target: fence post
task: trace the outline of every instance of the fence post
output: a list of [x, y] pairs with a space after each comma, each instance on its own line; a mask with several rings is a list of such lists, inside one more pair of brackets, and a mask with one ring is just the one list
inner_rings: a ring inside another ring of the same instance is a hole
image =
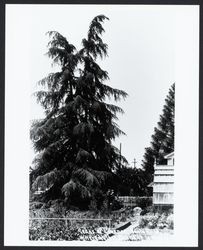
[[109, 218], [109, 229], [111, 229], [111, 220]]

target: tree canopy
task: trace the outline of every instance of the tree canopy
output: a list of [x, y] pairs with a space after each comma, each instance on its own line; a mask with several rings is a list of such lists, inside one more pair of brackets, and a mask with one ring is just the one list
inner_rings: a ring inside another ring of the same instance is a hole
[[127, 162], [124, 156], [120, 156], [119, 150], [111, 143], [115, 138], [124, 133], [119, 127], [116, 122], [118, 113], [124, 113], [121, 108], [107, 102], [110, 99], [117, 101], [127, 97], [127, 93], [125, 91], [113, 88], [103, 82], [109, 79], [108, 72], [102, 69], [97, 63], [97, 59], [104, 59], [107, 55], [108, 46], [103, 41], [101, 37], [104, 30], [102, 23], [109, 18], [103, 15], [99, 15], [94, 18], [90, 24], [87, 37], [82, 40], [82, 48], [79, 50], [72, 44], [68, 42], [66, 38], [56, 31], [47, 32], [50, 38], [47, 55], [52, 59], [53, 63], [60, 67], [60, 71], [50, 74], [38, 82], [41, 87], [35, 94], [38, 103], [44, 108], [45, 114], [45, 118], [40, 120], [36, 120], [32, 123], [30, 134], [34, 149], [37, 154], [33, 162], [34, 168], [30, 174], [30, 179], [32, 183], [32, 189], [42, 188], [44, 192], [42, 196], [46, 200], [62, 197], [69, 201], [74, 200], [74, 195], [83, 200], [90, 199], [94, 196], [94, 190], [107, 190], [115, 176], [113, 172]]
[[119, 182], [117, 187], [117, 191], [119, 195], [124, 196], [144, 196], [146, 192], [145, 183], [145, 178], [144, 171], [140, 168], [133, 167], [135, 168], [133, 168], [125, 166], [122, 166], [122, 168], [119, 168], [116, 173], [119, 179]]
[[154, 128], [154, 133], [151, 138], [151, 146], [146, 148], [142, 165], [143, 169], [145, 173], [146, 184], [148, 184], [153, 180], [154, 166], [155, 158], [158, 165], [159, 164], [165, 164], [165, 160], [164, 157], [165, 155], [174, 151], [174, 126], [175, 104], [175, 83], [174, 83], [169, 90], [169, 92], [165, 100], [165, 102], [162, 113], [160, 116], [159, 122], [157, 123], [157, 127]]

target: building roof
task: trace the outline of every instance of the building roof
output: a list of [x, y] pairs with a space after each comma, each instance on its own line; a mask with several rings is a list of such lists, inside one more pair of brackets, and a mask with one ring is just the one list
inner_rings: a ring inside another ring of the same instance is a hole
[[168, 159], [174, 157], [174, 151], [164, 156], [165, 159]]
[[154, 182], [150, 182], [152, 183], [148, 184], [147, 188], [148, 187], [153, 187]]

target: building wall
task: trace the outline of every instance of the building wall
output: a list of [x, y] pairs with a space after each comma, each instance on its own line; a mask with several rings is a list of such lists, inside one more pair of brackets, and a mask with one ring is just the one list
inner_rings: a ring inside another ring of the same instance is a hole
[[154, 172], [153, 191], [153, 204], [156, 205], [173, 205], [174, 201], [173, 199], [174, 193], [174, 156], [168, 159], [167, 164], [168, 165], [155, 165], [154, 168]]
[[173, 203], [173, 193], [154, 193], [153, 198], [153, 204], [158, 205], [172, 205]]
[[174, 158], [170, 158], [169, 160], [168, 158], [168, 165], [174, 165]]

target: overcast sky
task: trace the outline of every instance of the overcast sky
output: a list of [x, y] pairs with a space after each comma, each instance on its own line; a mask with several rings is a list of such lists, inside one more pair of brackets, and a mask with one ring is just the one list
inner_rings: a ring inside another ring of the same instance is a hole
[[[20, 7], [21, 15], [25, 12], [28, 19], [29, 25], [30, 51], [29, 60], [31, 92], [37, 91], [36, 82], [51, 72], [55, 70], [51, 65], [51, 59], [46, 57], [48, 38], [45, 33], [52, 30], [58, 31], [80, 50], [81, 46], [81, 40], [86, 37], [89, 24], [96, 15], [103, 14], [107, 16], [110, 20], [104, 22], [105, 33], [102, 38], [109, 46], [107, 58], [100, 63], [101, 67], [108, 71], [110, 79], [106, 84], [126, 91], [130, 95], [127, 99], [116, 104], [124, 109], [125, 114], [120, 116], [118, 123], [120, 127], [126, 134], [126, 136], [121, 136], [113, 143], [119, 147], [119, 143], [122, 143], [122, 153], [127, 159], [132, 167], [133, 158], [136, 158], [138, 168], [142, 162], [145, 147], [149, 146], [153, 130], [157, 123], [163, 107], [165, 98], [171, 85], [176, 81], [174, 69], [175, 59], [174, 51], [175, 33], [175, 14], [173, 6], [136, 6], [129, 5], [121, 6], [117, 5], [113, 6], [89, 5], [26, 5]], [[33, 97], [31, 99], [31, 119], [43, 117], [43, 110]], [[31, 156], [35, 156], [31, 148]]]

